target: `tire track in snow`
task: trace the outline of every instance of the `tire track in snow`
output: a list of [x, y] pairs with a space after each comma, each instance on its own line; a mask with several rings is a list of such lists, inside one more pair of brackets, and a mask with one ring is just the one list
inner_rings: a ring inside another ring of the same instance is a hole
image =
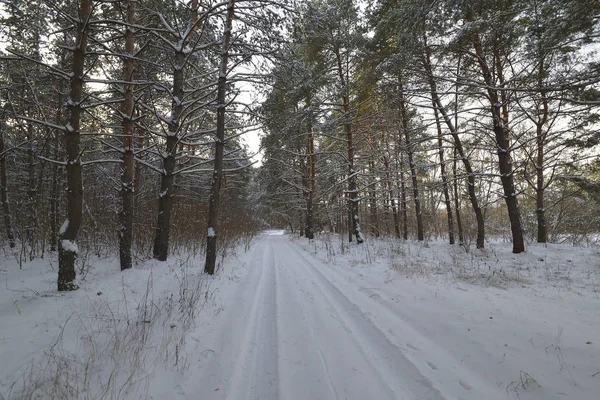
[[316, 287], [314, 279], [293, 265], [300, 260], [296, 257], [290, 257], [291, 253], [276, 240], [278, 253], [275, 259], [282, 260], [281, 265], [277, 270], [281, 272], [280, 289], [286, 293], [286, 301], [280, 302], [283, 314], [281, 322], [283, 342], [281, 346], [282, 361], [280, 359], [281, 375], [282, 399], [361, 399], [398, 399], [398, 397], [372, 365], [372, 355], [367, 354], [362, 347], [357, 345], [356, 338], [329, 301]]
[[384, 380], [386, 385], [392, 389], [398, 398], [444, 400], [443, 394], [435, 387], [433, 382], [424, 374], [417, 367], [402, 351], [398, 346], [391, 342], [385, 334], [366, 316], [362, 312], [358, 306], [350, 301], [345, 294], [315, 267], [313, 263], [309, 260], [285, 238], [277, 239], [299, 257], [299, 262], [294, 263], [294, 267], [299, 266], [314, 280], [316, 287], [334, 309], [344, 324], [352, 331], [352, 335], [357, 345], [361, 347], [363, 352], [372, 356], [369, 360], [370, 364], [375, 368]]
[[257, 284], [252, 304], [248, 312], [249, 322], [246, 328], [239, 353], [238, 361], [234, 369], [230, 389], [226, 398], [232, 400], [274, 400], [279, 399], [279, 388], [277, 344], [278, 344], [276, 285], [274, 270], [273, 251], [271, 241], [268, 241], [264, 248], [261, 266], [260, 278]]
[[[449, 354], [446, 348], [440, 346], [429, 338], [422, 335], [404, 315], [407, 310], [398, 308], [398, 304], [389, 299], [394, 294], [379, 287], [380, 293], [371, 289], [365, 290], [357, 290], [360, 286], [365, 284], [365, 278], [361, 275], [351, 276], [357, 272], [345, 270], [337, 265], [327, 264], [326, 273], [318, 271], [350, 300], [360, 308], [358, 303], [375, 305], [378, 309], [377, 318], [372, 315], [367, 317], [378, 326], [382, 321], [385, 326], [393, 326], [397, 332], [380, 330], [390, 341], [400, 348], [408, 347], [407, 357], [423, 374], [435, 380], [438, 388], [442, 393], [455, 395], [459, 398], [465, 397], [477, 400], [489, 396], [499, 388], [495, 385], [491, 387], [483, 384], [483, 378], [473, 371], [464, 367], [461, 361]], [[307, 263], [311, 263], [300, 250], [295, 249]], [[419, 314], [412, 316], [412, 320], [419, 319]], [[348, 296], [348, 292], [353, 294], [352, 301]], [[346, 286], [346, 290], [342, 289], [342, 286]], [[497, 397], [504, 394], [497, 393]], [[354, 303], [355, 299], [360, 301]], [[374, 281], [373, 285], [378, 286]], [[489, 357], [494, 358], [490, 353]], [[288, 242], [293, 247], [294, 245]]]
[[335, 399], [339, 398], [330, 376], [325, 360], [316, 335], [316, 330], [310, 314], [304, 302], [315, 301], [307, 297], [307, 293], [298, 289], [298, 282], [288, 276], [278, 260], [274, 255], [274, 266], [278, 303], [278, 312], [277, 319], [280, 326], [280, 333], [278, 337], [279, 358], [280, 394], [282, 399], [307, 399], [328, 398]]

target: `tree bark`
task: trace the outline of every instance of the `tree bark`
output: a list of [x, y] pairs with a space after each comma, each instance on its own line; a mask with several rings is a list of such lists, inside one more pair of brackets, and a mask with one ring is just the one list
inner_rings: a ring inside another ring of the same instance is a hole
[[[459, 182], [457, 176], [457, 149], [455, 145], [453, 148], [453, 181], [454, 197], [456, 220], [459, 238], [459, 245], [464, 245], [464, 237], [460, 206], [459, 187]], [[459, 96], [458, 92], [459, 88], [458, 78], [455, 84], [454, 119], [454, 127], [458, 127], [458, 114]], [[456, 76], [460, 76], [461, 66], [461, 56], [458, 58]], [[479, 225], [479, 220], [477, 222]]]
[[316, 169], [314, 146], [314, 137], [312, 123], [311, 101], [307, 97], [306, 104], [308, 110], [307, 133], [307, 175], [308, 179], [306, 187], [307, 192], [306, 199], [306, 218], [305, 237], [308, 239], [314, 239], [313, 202], [313, 198], [315, 189]]
[[[25, 233], [25, 239], [29, 246], [29, 255], [31, 261], [36, 253], [36, 227], [37, 223], [36, 208], [37, 188], [35, 176], [36, 168], [35, 164], [34, 143], [35, 139], [33, 123], [28, 120], [26, 134], [28, 143], [27, 148], [27, 170], [28, 175], [27, 186], [27, 219]], [[32, 117], [30, 108], [29, 113], [31, 118]]]
[[[547, 227], [545, 213], [544, 195], [546, 186], [544, 176], [544, 164], [545, 152], [546, 134], [544, 127], [548, 120], [549, 110], [548, 100], [544, 89], [540, 90], [542, 108], [541, 113], [538, 110], [538, 121], [536, 121], [536, 142], [537, 152], [535, 165], [536, 171], [536, 205], [537, 227], [537, 243], [547, 243]], [[543, 88], [543, 78], [546, 72], [545, 69], [544, 57], [541, 55], [538, 72], [538, 87]]]
[[92, 12], [92, 0], [81, 0], [77, 27], [76, 44], [73, 57], [72, 68], [72, 76], [70, 84], [70, 96], [67, 106], [69, 116], [65, 134], [67, 185], [67, 219], [60, 230], [59, 255], [59, 262], [57, 286], [59, 291], [77, 290], [78, 286], [73, 282], [76, 276], [75, 269], [75, 261], [78, 250], [75, 242], [82, 220], [83, 193], [81, 156], [80, 151], [80, 122], [82, 110], [81, 104], [84, 81], [84, 69], [90, 17]]
[[[8, 187], [6, 160], [6, 152], [4, 140], [4, 117], [0, 121], [0, 204], [1, 204], [4, 221], [6, 235], [10, 248], [14, 248], [16, 246], [14, 232], [12, 225], [12, 221], [8, 196]], [[2, 114], [4, 114], [4, 110], [1, 110]]]
[[402, 221], [402, 236], [404, 240], [408, 240], [408, 211], [406, 193], [406, 188], [404, 168], [405, 168], [404, 159], [404, 153], [400, 151], [400, 167], [399, 165], [400, 173], [400, 194]]
[[414, 202], [417, 224], [417, 237], [419, 241], [424, 241], [424, 233], [421, 206], [421, 201], [419, 196], [418, 181], [416, 166], [414, 161], [413, 144], [411, 141], [411, 135], [408, 123], [408, 116], [406, 110], [403, 86], [402, 77], [399, 73], [398, 80], [400, 99], [399, 104], [402, 122], [402, 127], [406, 144], [406, 150], [411, 176], [413, 191]]
[[383, 159], [384, 161], [386, 181], [386, 186], [388, 191], [390, 203], [392, 211], [394, 224], [394, 229], [395, 235], [399, 238], [401, 237], [400, 233], [399, 220], [396, 203], [395, 201], [391, 179], [390, 171], [390, 167], [388, 158], [384, 155]]
[[[186, 62], [185, 46], [182, 45], [177, 47], [174, 53], [173, 83], [171, 113], [166, 140], [166, 152], [163, 157], [163, 172], [161, 176], [157, 222], [153, 250], [153, 257], [160, 261], [166, 261], [168, 257], [170, 233], [170, 228], [171, 216], [174, 194], [174, 176], [176, 164], [177, 147], [179, 143], [180, 118], [183, 110], [184, 90], [184, 66]], [[195, 24], [197, 2], [192, 1], [191, 6], [191, 13], [190, 24]]]
[[226, 98], [227, 86], [227, 69], [229, 54], [229, 49], [231, 42], [231, 34], [235, 8], [235, 0], [230, 0], [227, 7], [227, 13], [223, 35], [223, 44], [219, 72], [217, 92], [217, 111], [216, 134], [214, 169], [212, 184], [209, 201], [208, 224], [206, 260], [204, 270], [210, 275], [214, 274], [217, 255], [217, 243], [219, 207], [221, 182], [223, 174], [223, 158], [225, 135]]
[[[51, 170], [51, 181], [50, 216], [50, 238], [49, 242], [51, 251], [56, 251], [58, 246], [57, 240], [58, 238], [59, 210], [60, 198], [60, 190], [59, 165], [56, 163], [52, 163]], [[56, 84], [57, 95], [56, 122], [57, 125], [64, 125], [62, 106], [63, 100], [64, 81], [61, 79], [57, 79]], [[53, 156], [54, 160], [59, 160], [60, 156], [61, 140], [60, 131], [55, 129], [54, 136]], [[61, 69], [65, 67], [66, 52], [63, 50], [61, 53], [60, 65]], [[63, 44], [66, 44], [66, 31], [63, 37]]]
[[[51, 167], [51, 187], [50, 210], [50, 238], [49, 242], [51, 251], [56, 251], [58, 234], [57, 229], [58, 225], [59, 203], [59, 166], [54, 162]], [[58, 132], [55, 132], [53, 154], [55, 160], [59, 160], [60, 140], [60, 136]], [[57, 124], [61, 124], [61, 118], [57, 118]], [[58, 104], [62, 104], [61, 100]]]
[[163, 172], [161, 176], [157, 224], [153, 249], [153, 257], [160, 261], [166, 261], [168, 256], [170, 228], [170, 221], [172, 208], [173, 188], [173, 175], [175, 167], [176, 144], [178, 140], [177, 135], [177, 122], [170, 123], [169, 133], [166, 139], [166, 153], [163, 159]]
[[446, 173], [446, 167], [444, 157], [443, 138], [441, 126], [437, 109], [434, 108], [434, 116], [436, 121], [436, 125], [438, 134], [438, 143], [442, 184], [443, 193], [444, 197], [444, 202], [446, 207], [447, 217], [448, 230], [449, 244], [455, 244], [454, 229], [454, 224], [452, 210], [451, 201], [449, 193], [448, 183]]
[[123, 58], [124, 88], [124, 99], [121, 105], [121, 114], [123, 129], [123, 170], [121, 180], [121, 190], [122, 202], [119, 220], [119, 242], [120, 264], [121, 270], [130, 269], [132, 265], [133, 224], [134, 208], [134, 120], [133, 78], [134, 66], [133, 58], [134, 54], [135, 36], [132, 26], [135, 22], [135, 0], [128, 0], [127, 9], [125, 37], [125, 54]]
[[[480, 249], [484, 248], [485, 238], [485, 230], [483, 214], [479, 205], [475, 189], [475, 176], [471, 164], [463, 147], [462, 142], [455, 126], [449, 116], [439, 97], [437, 90], [437, 86], [430, 63], [426, 57], [424, 66], [429, 79], [432, 99], [435, 111], [441, 114], [454, 140], [455, 149], [460, 156], [467, 173], [468, 189], [469, 198], [476, 218], [477, 226], [476, 248]], [[459, 225], [459, 236], [463, 237], [462, 230], [462, 225], [459, 220], [458, 205], [458, 189], [455, 177], [455, 199], [457, 214], [457, 221]], [[454, 171], [456, 174], [456, 167]]]
[[379, 219], [377, 205], [377, 182], [375, 178], [375, 152], [373, 143], [371, 137], [369, 137], [370, 147], [369, 173], [371, 177], [371, 182], [369, 186], [369, 205], [371, 217], [371, 230], [372, 234], [376, 237], [380, 237], [380, 232]]
[[464, 238], [460, 207], [460, 201], [458, 183], [459, 181], [457, 177], [457, 155], [458, 157], [456, 146], [453, 149], [453, 187], [454, 193], [453, 195], [454, 199], [454, 203], [459, 240], [459, 245], [464, 245]]
[[443, 192], [447, 215], [448, 232], [449, 240], [449, 244], [455, 244], [454, 231], [454, 226], [451, 203], [446, 173], [446, 167], [444, 158], [443, 135], [439, 115], [434, 98], [434, 94], [436, 88], [431, 69], [431, 51], [426, 40], [426, 36], [424, 36], [425, 48], [425, 56], [426, 70], [428, 71], [428, 75], [431, 92], [434, 115], [437, 133], [439, 158]]
[[[364, 238], [360, 227], [359, 212], [358, 197], [356, 177], [357, 173], [354, 167], [354, 152], [353, 133], [350, 112], [350, 99], [346, 79], [345, 79], [341, 56], [339, 47], [336, 46], [334, 50], [337, 62], [337, 69], [338, 75], [342, 89], [342, 109], [344, 116], [344, 126], [347, 142], [348, 174], [348, 208], [349, 222], [358, 245], [364, 242]], [[352, 238], [350, 233], [349, 237], [351, 242]]]
[[[433, 90], [433, 95], [437, 109], [442, 115], [444, 120], [450, 131], [454, 141], [455, 148], [461, 158], [467, 174], [469, 200], [470, 200], [477, 222], [477, 232], [476, 247], [479, 249], [484, 248], [485, 236], [485, 229], [483, 215], [476, 196], [475, 185], [475, 176], [471, 164], [463, 147], [459, 136], [454, 125], [450, 119], [437, 94], [437, 90]], [[458, 194], [456, 192], [455, 197], [457, 198]]]
[[[475, 52], [487, 90], [488, 98], [490, 102], [490, 110], [493, 122], [493, 129], [495, 137], [502, 185], [511, 227], [513, 246], [513, 253], [522, 253], [525, 249], [520, 214], [510, 153], [507, 103], [505, 98], [502, 102], [487, 64], [481, 43], [478, 33], [472, 33], [472, 41], [474, 46]], [[501, 68], [497, 71], [500, 81], [503, 82], [501, 65], [496, 48], [493, 56], [496, 62], [496, 69]], [[503, 90], [500, 96], [506, 96]]]

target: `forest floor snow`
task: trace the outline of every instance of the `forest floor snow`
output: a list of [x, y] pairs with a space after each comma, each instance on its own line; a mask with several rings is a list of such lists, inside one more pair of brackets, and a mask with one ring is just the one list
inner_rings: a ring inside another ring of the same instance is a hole
[[338, 236], [324, 235], [311, 242], [270, 231], [258, 238], [246, 252], [242, 248], [226, 259], [220, 272], [212, 278], [202, 274], [202, 259], [180, 255], [165, 263], [147, 261], [121, 274], [117, 260], [97, 260], [91, 264], [79, 291], [59, 294], [55, 288], [56, 264], [46, 259], [22, 264], [7, 258], [0, 259], [0, 361], [0, 398], [111, 399], [408, 399], [561, 399], [596, 400], [600, 391], [600, 253], [597, 248], [570, 247], [566, 245], [530, 246], [525, 254], [513, 255], [508, 243], [491, 243], [486, 250], [466, 249], [436, 241], [420, 243], [374, 238], [359, 246], [343, 244]]

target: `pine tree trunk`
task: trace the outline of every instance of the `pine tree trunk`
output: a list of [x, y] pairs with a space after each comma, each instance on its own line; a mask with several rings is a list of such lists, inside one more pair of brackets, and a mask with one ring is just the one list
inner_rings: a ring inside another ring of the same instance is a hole
[[[36, 188], [39, 188], [39, 192], [37, 192], [35, 206], [36, 210], [40, 209], [40, 204], [44, 204], [45, 195], [44, 191], [45, 187], [44, 183], [46, 175], [46, 162], [45, 160], [39, 163], [39, 164]], [[36, 247], [40, 245], [40, 255], [42, 259], [45, 255], [46, 243], [46, 223], [42, 227], [37, 229], [39, 233], [36, 237]], [[51, 137], [51, 131], [50, 127], [45, 127], [45, 134], [42, 148], [40, 150], [46, 160], [50, 157], [48, 143]]]
[[402, 123], [402, 127], [405, 139], [406, 149], [411, 176], [413, 191], [413, 196], [417, 225], [417, 237], [419, 241], [424, 241], [424, 232], [421, 207], [421, 200], [419, 195], [418, 180], [416, 166], [414, 161], [413, 146], [411, 139], [410, 129], [408, 123], [408, 117], [406, 111], [405, 101], [403, 87], [402, 76], [398, 74], [398, 79], [400, 98], [399, 106], [400, 108]]
[[[477, 222], [477, 232], [476, 247], [479, 249], [484, 248], [485, 236], [485, 229], [483, 215], [477, 199], [475, 188], [475, 176], [471, 164], [463, 147], [460, 137], [441, 102], [439, 98], [436, 90], [434, 90], [433, 95], [437, 109], [442, 115], [453, 137], [455, 148], [461, 158], [467, 174], [469, 200], [470, 200]], [[455, 197], [457, 198], [458, 194], [456, 193]]]
[[306, 203], [306, 222], [305, 235], [307, 239], [314, 239], [313, 204], [313, 198], [315, 189], [316, 169], [314, 146], [314, 138], [312, 124], [312, 114], [310, 109], [311, 105], [310, 99], [306, 99], [306, 105], [309, 113], [307, 127], [307, 175], [308, 175]]
[[[437, 87], [430, 64], [429, 57], [426, 57], [424, 65], [429, 79], [433, 105], [436, 112], [441, 114], [454, 140], [455, 150], [460, 156], [467, 173], [469, 199], [471, 203], [476, 219], [477, 227], [476, 247], [480, 249], [484, 248], [485, 240], [485, 230], [483, 214], [479, 205], [475, 189], [475, 176], [471, 164], [463, 147], [460, 137], [445, 108], [442, 104], [437, 91]], [[455, 176], [455, 207], [457, 215], [457, 222], [459, 226], [459, 241], [464, 244], [464, 238], [462, 230], [462, 224], [460, 220], [458, 197], [458, 184]], [[455, 156], [454, 174], [456, 174], [456, 154]]]
[[231, 33], [234, 16], [235, 6], [235, 0], [230, 0], [227, 7], [227, 13], [223, 35], [223, 42], [219, 72], [217, 92], [217, 117], [216, 134], [214, 170], [209, 202], [207, 244], [205, 268], [205, 272], [211, 275], [215, 272], [217, 253], [217, 241], [220, 194], [221, 182], [223, 174], [223, 158], [225, 135], [225, 123], [228, 61], [229, 55], [229, 49], [231, 42]]
[[[60, 200], [59, 180], [60, 180], [58, 163], [52, 163], [51, 177], [52, 183], [50, 202], [50, 251], [56, 251], [58, 244], [57, 240], [58, 238], [58, 220]], [[56, 82], [58, 88], [56, 102], [56, 125], [64, 125], [63, 114], [61, 106], [63, 102], [63, 80], [61, 79]], [[54, 143], [53, 156], [56, 161], [60, 158], [60, 131], [56, 130], [54, 133]], [[61, 55], [60, 67], [64, 67], [65, 59], [66, 55], [64, 50]], [[64, 37], [66, 38], [66, 32]]]
[[[510, 154], [510, 150], [507, 111], [507, 103], [505, 100], [501, 102], [490, 71], [487, 64], [481, 43], [477, 34], [472, 34], [472, 40], [479, 65], [487, 88], [488, 98], [490, 102], [490, 110], [493, 122], [493, 130], [495, 136], [502, 187], [510, 221], [513, 244], [513, 253], [522, 253], [525, 249], [520, 214]], [[503, 82], [501, 71], [499, 58], [495, 50], [493, 57], [496, 61], [496, 67], [500, 82]]]
[[392, 211], [394, 224], [394, 232], [399, 239], [401, 237], [400, 232], [399, 221], [397, 209], [395, 201], [391, 179], [389, 161], [387, 157], [388, 156], [384, 156], [384, 162], [386, 177], [386, 184], [389, 196], [390, 203]]
[[119, 240], [120, 266], [122, 271], [132, 267], [133, 220], [134, 214], [134, 125], [133, 116], [134, 112], [133, 87], [132, 83], [133, 79], [134, 63], [132, 58], [134, 54], [134, 32], [131, 25], [135, 24], [135, 7], [136, 1], [130, 0], [127, 3], [127, 14], [126, 19], [127, 25], [125, 29], [125, 56], [123, 57], [124, 81], [129, 83], [124, 83], [124, 99], [121, 106], [121, 110], [123, 130], [123, 171], [121, 179], [122, 186], [121, 187], [122, 205], [119, 221]]
[[[36, 250], [35, 241], [37, 220], [36, 215], [36, 207], [37, 187], [35, 179], [36, 166], [35, 165], [34, 142], [34, 130], [32, 122], [28, 121], [27, 124], [27, 139], [28, 143], [27, 148], [27, 168], [28, 172], [27, 189], [27, 219], [25, 233], [26, 241], [29, 247], [29, 255], [31, 261], [34, 257]], [[31, 117], [31, 110], [28, 111]]]
[[456, 220], [457, 227], [458, 231], [459, 241], [459, 245], [464, 245], [464, 238], [460, 207], [459, 186], [459, 182], [457, 176], [457, 158], [458, 156], [457, 151], [455, 146], [453, 152], [453, 179], [454, 201]]
[[[8, 197], [8, 187], [6, 160], [6, 152], [4, 140], [4, 119], [0, 119], [0, 204], [2, 208], [6, 235], [10, 247], [13, 248], [16, 246], [14, 232], [12, 225], [12, 221]], [[4, 113], [3, 109], [1, 112]]]
[[404, 168], [405, 168], [404, 158], [404, 154], [402, 151], [400, 154], [400, 191], [401, 203], [402, 225], [402, 236], [404, 240], [408, 240], [408, 211], [406, 193], [406, 188]]
[[[454, 197], [456, 220], [459, 238], [459, 245], [464, 245], [464, 237], [460, 206], [459, 187], [459, 182], [457, 176], [457, 149], [455, 145], [453, 148], [453, 179]], [[458, 78], [455, 84], [454, 114], [454, 127], [458, 127], [459, 88]], [[461, 56], [458, 58], [456, 76], [459, 77], [461, 69]], [[479, 225], [479, 220], [476, 221]]]
[[[161, 176], [157, 222], [153, 250], [153, 257], [160, 261], [166, 261], [168, 257], [170, 233], [171, 214], [172, 210], [174, 194], [174, 177], [176, 162], [177, 147], [179, 140], [180, 119], [183, 109], [184, 93], [184, 67], [186, 60], [185, 49], [180, 45], [174, 53], [173, 85], [172, 94], [173, 98], [171, 108], [171, 113], [166, 140], [166, 152], [163, 158], [163, 172]], [[194, 3], [192, 3], [192, 13], [190, 23], [194, 23], [195, 14]]]
[[429, 46], [427, 44], [426, 37], [424, 34], [425, 52], [425, 67], [428, 74], [429, 82], [431, 91], [435, 122], [437, 131], [438, 147], [440, 162], [440, 167], [444, 200], [446, 206], [449, 242], [451, 244], [455, 244], [454, 231], [454, 227], [451, 204], [446, 173], [446, 167], [444, 157], [443, 137], [441, 125], [435, 99], [436, 88], [431, 67], [431, 51]]
[[369, 164], [369, 170], [372, 181], [370, 186], [369, 195], [369, 203], [371, 214], [371, 218], [372, 232], [375, 237], [380, 237], [380, 231], [378, 214], [377, 205], [377, 188], [375, 176], [375, 165], [374, 156], [375, 155], [371, 154], [371, 158]]
[[173, 189], [173, 174], [175, 167], [175, 158], [177, 139], [176, 132], [177, 128], [175, 126], [177, 123], [170, 124], [169, 134], [166, 139], [166, 154], [163, 160], [163, 173], [161, 174], [158, 214], [153, 250], [153, 257], [160, 261], [166, 261], [168, 256], [170, 228], [170, 223], [172, 207]]
[[[537, 243], [547, 243], [547, 227], [545, 213], [544, 195], [546, 186], [544, 176], [544, 166], [546, 134], [544, 131], [544, 125], [547, 123], [549, 111], [548, 101], [545, 90], [540, 90], [542, 108], [541, 113], [538, 117], [536, 125], [536, 145], [537, 149], [536, 166], [536, 205], [537, 227]], [[542, 88], [544, 83], [542, 78], [546, 75], [544, 59], [543, 55], [540, 59], [538, 74], [538, 87]]]
[[[58, 225], [59, 203], [59, 182], [58, 165], [54, 162], [51, 167], [51, 187], [50, 210], [50, 238], [49, 242], [51, 251], [56, 251], [58, 234], [57, 229]], [[55, 131], [53, 155], [55, 160], [59, 160], [60, 138], [59, 133]], [[61, 123], [59, 118], [57, 120], [57, 124]], [[62, 104], [61, 100], [58, 104]]]
[[81, 102], [83, 98], [82, 94], [84, 82], [84, 69], [89, 26], [89, 20], [92, 10], [92, 0], [82, 0], [80, 4], [79, 19], [77, 26], [76, 44], [73, 57], [72, 70], [72, 76], [70, 86], [70, 96], [67, 107], [69, 112], [69, 116], [65, 134], [67, 185], [67, 219], [60, 230], [58, 280], [57, 285], [59, 291], [75, 290], [79, 287], [73, 282], [76, 276], [75, 269], [75, 261], [78, 249], [75, 242], [82, 220], [83, 191], [82, 178], [82, 168], [80, 156], [80, 122], [82, 110]]
[[[334, 51], [337, 62], [337, 68], [338, 76], [340, 80], [340, 84], [343, 89], [342, 96], [342, 109], [344, 116], [344, 127], [346, 135], [347, 145], [348, 175], [348, 203], [349, 227], [352, 227], [352, 231], [356, 239], [358, 245], [364, 242], [364, 238], [360, 227], [359, 212], [358, 195], [356, 178], [357, 172], [354, 167], [354, 152], [353, 133], [350, 112], [350, 101], [347, 84], [344, 74], [342, 60], [338, 46]], [[349, 238], [352, 242], [352, 233], [350, 233]]]
[[449, 239], [449, 244], [455, 244], [454, 231], [454, 225], [452, 211], [451, 201], [449, 193], [444, 156], [443, 139], [441, 125], [439, 120], [439, 116], [434, 101], [434, 114], [438, 135], [438, 144], [442, 185], [447, 214], [448, 233]]
[[[547, 243], [547, 230], [544, 206], [544, 181], [543, 170], [540, 166], [543, 162], [543, 156], [538, 155], [538, 160], [537, 178], [536, 201], [537, 229], [537, 243]], [[538, 148], [539, 153], [543, 154], [543, 148]]]

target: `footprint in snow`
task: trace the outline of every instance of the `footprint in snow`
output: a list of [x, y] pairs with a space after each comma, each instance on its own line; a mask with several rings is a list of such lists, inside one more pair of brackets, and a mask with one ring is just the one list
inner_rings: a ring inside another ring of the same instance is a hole
[[436, 365], [428, 361], [427, 360], [427, 364], [432, 370], [436, 370], [439, 368]]
[[463, 387], [463, 388], [467, 390], [471, 390], [472, 388], [472, 386], [460, 380], [458, 380], [459, 385]]
[[417, 347], [410, 343], [407, 343], [407, 347], [408, 347], [414, 350], [419, 351], [420, 351], [420, 348]]

